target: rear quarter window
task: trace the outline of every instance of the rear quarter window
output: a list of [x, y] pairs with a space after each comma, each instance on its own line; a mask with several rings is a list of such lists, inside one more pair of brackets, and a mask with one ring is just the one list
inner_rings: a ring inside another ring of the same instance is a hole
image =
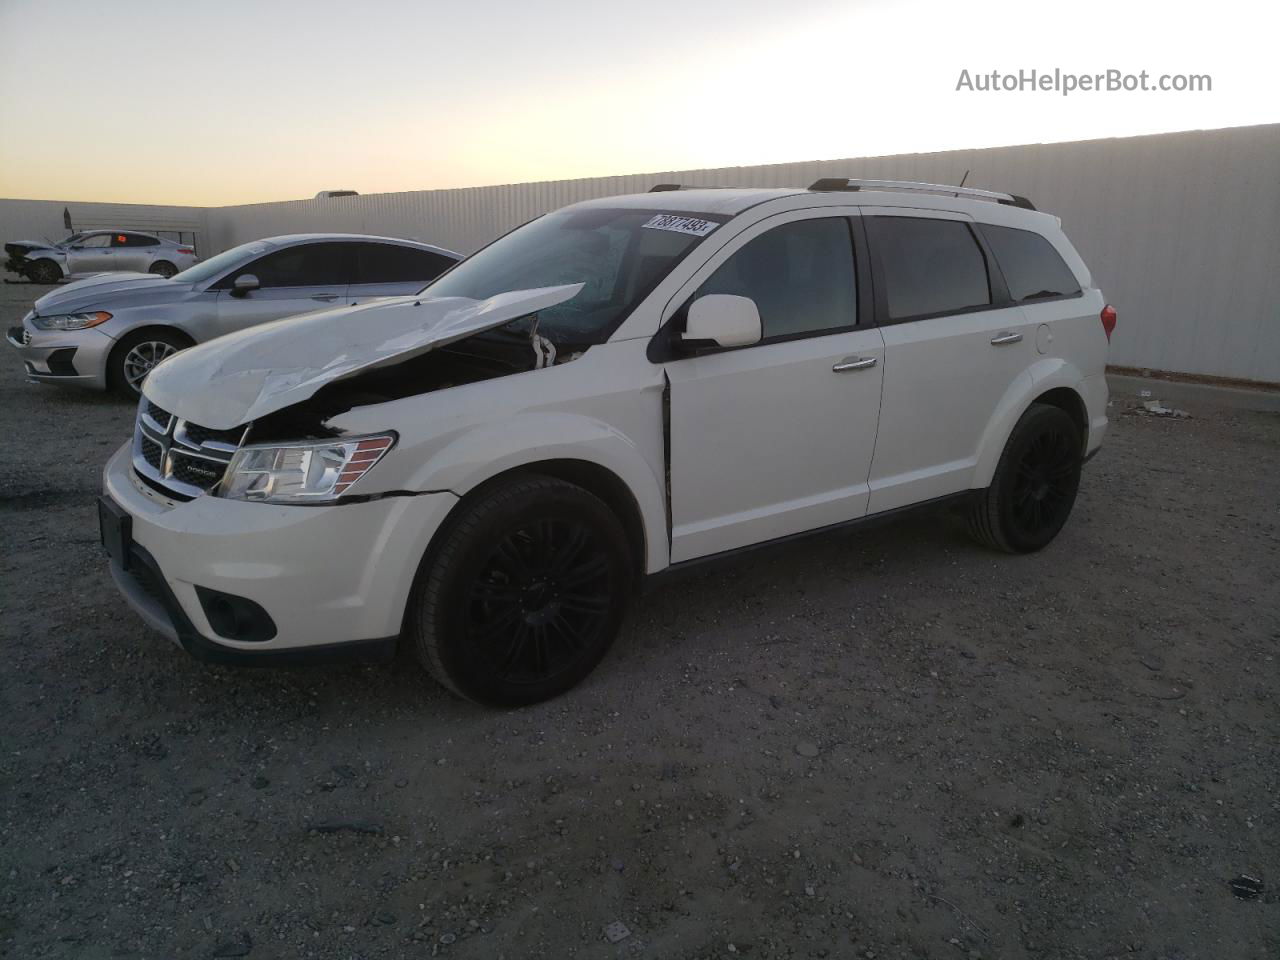
[[1076, 295], [1082, 292], [1079, 283], [1059, 253], [1045, 237], [1032, 231], [986, 224], [979, 226], [1006, 280], [1012, 300], [1020, 302]]

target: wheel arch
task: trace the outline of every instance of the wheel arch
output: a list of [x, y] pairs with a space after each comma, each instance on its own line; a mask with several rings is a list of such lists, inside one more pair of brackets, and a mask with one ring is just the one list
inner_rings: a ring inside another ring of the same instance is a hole
[[1036, 396], [1030, 403], [1038, 403], [1058, 407], [1069, 415], [1079, 430], [1082, 456], [1087, 445], [1089, 424], [1085, 402], [1079, 392], [1071, 387], [1060, 386], [1050, 389]]
[[[649, 566], [650, 538], [639, 501], [632, 489], [618, 473], [595, 461], [570, 457], [559, 457], [549, 459], [533, 460], [503, 469], [476, 483], [460, 496], [432, 538], [432, 545], [439, 542], [439, 534], [461, 510], [496, 487], [518, 478], [534, 475], [550, 476], [581, 487], [605, 503], [621, 523], [627, 538], [638, 582]], [[432, 553], [430, 544], [426, 553]]]
[[107, 356], [105, 373], [108, 386], [112, 386], [117, 364], [123, 350], [127, 349], [130, 344], [144, 335], [166, 334], [185, 340], [188, 347], [195, 345], [196, 339], [179, 327], [169, 324], [157, 323], [141, 324], [129, 329], [117, 337]]
[[52, 265], [57, 269], [60, 278], [64, 279], [69, 276], [65, 257], [60, 258], [44, 253], [38, 256], [25, 258], [27, 262], [22, 266], [24, 267], [23, 274], [27, 276], [27, 271], [32, 267], [43, 262], [46, 262]]
[[1002, 453], [1015, 426], [1024, 413], [1035, 403], [1044, 403], [1064, 410], [1080, 430], [1082, 456], [1086, 449], [1089, 433], [1088, 407], [1077, 385], [1084, 379], [1077, 368], [1060, 360], [1047, 361], [1034, 366], [1015, 381], [1000, 402], [982, 441], [972, 482], [970, 488], [983, 489], [990, 485]]

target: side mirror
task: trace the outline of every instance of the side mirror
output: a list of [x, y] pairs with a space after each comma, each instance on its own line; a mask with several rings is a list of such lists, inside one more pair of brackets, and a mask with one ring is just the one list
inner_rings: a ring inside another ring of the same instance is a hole
[[749, 345], [759, 342], [762, 336], [762, 326], [757, 306], [751, 298], [725, 294], [709, 294], [693, 301], [687, 312], [686, 330], [682, 335], [683, 341], [711, 341], [722, 347], [733, 347]]
[[260, 285], [259, 279], [255, 275], [246, 273], [238, 276], [234, 279], [231, 291], [231, 295], [235, 297], [243, 297], [253, 291], [259, 289]]

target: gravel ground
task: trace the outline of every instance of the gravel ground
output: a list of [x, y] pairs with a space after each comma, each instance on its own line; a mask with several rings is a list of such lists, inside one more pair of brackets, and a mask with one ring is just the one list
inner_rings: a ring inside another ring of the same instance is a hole
[[[1088, 468], [1073, 519], [1051, 548], [1029, 558], [995, 555], [970, 544], [950, 516], [916, 517], [842, 537], [787, 547], [657, 589], [639, 606], [615, 649], [584, 686], [556, 702], [517, 712], [492, 712], [451, 699], [410, 665], [246, 672], [203, 666], [146, 630], [114, 592], [97, 539], [93, 502], [101, 464], [130, 431], [132, 407], [100, 396], [27, 384], [9, 354], [0, 365], [0, 633], [7, 655], [0, 681], [0, 954], [16, 957], [457, 957], [1274, 958], [1280, 955], [1280, 713], [1274, 695], [1280, 646], [1280, 415], [1194, 408], [1190, 420], [1154, 419], [1117, 400], [1108, 445]], [[1264, 880], [1261, 898], [1234, 897], [1228, 881], [1242, 873]], [[2, 289], [4, 323], [24, 312], [29, 289]]]

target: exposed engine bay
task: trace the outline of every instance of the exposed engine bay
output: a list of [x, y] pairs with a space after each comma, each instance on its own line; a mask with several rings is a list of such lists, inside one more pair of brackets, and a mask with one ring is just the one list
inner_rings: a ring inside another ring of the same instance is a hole
[[252, 442], [288, 441], [337, 436], [341, 433], [326, 423], [347, 410], [566, 363], [580, 357], [587, 347], [559, 346], [537, 332], [537, 314], [424, 353], [413, 355], [398, 363], [380, 366], [324, 386], [309, 399], [256, 420], [250, 432]]

